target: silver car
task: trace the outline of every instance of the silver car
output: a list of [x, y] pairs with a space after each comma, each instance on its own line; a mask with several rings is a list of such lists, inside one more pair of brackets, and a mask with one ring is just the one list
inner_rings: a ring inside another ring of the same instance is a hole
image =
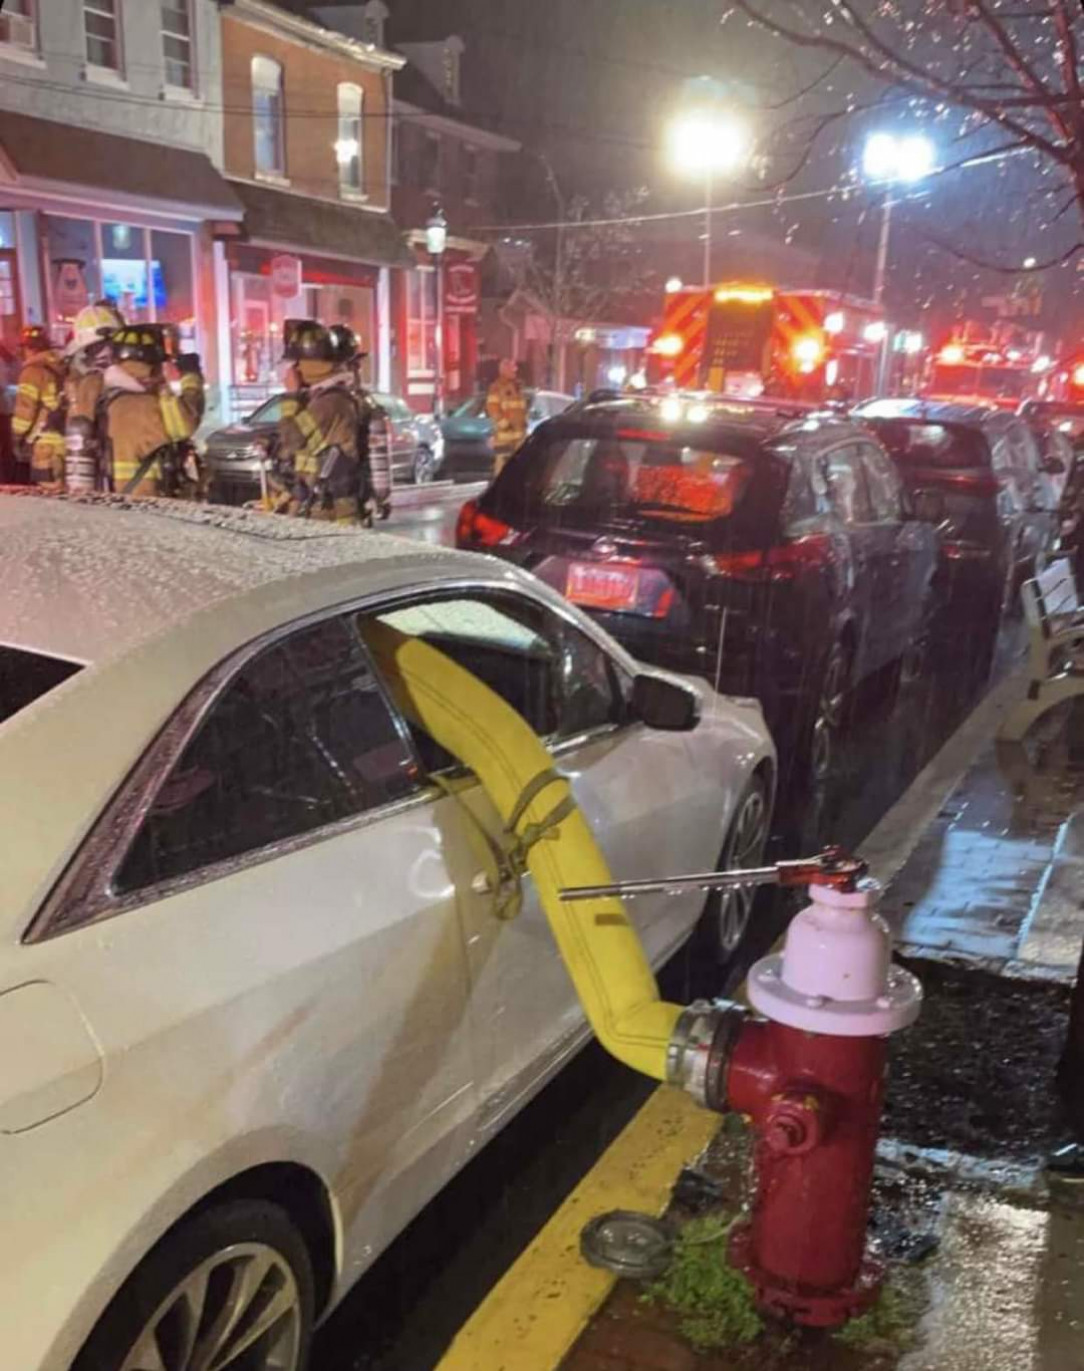
[[[208, 495], [213, 504], [242, 505], [261, 495], [261, 464], [265, 457], [266, 441], [280, 422], [285, 393], [272, 397], [238, 422], [211, 433], [205, 441], [204, 458], [208, 482]], [[423, 483], [435, 478], [444, 459], [444, 439], [438, 423], [432, 416], [414, 413], [402, 398], [383, 393], [372, 394], [380, 412], [373, 420], [370, 440], [375, 450], [390, 448], [393, 480], [397, 483], [412, 481]]]

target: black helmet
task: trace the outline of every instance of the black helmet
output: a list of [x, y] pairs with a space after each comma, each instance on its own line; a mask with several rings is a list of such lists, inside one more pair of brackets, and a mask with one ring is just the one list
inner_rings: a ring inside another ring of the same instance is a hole
[[330, 362], [336, 360], [334, 346], [330, 331], [318, 321], [309, 319], [287, 319], [284, 325], [284, 343], [283, 360], [294, 362], [309, 360]]
[[167, 358], [165, 341], [161, 327], [150, 325], [135, 325], [118, 329], [110, 339], [112, 357], [115, 362], [138, 361], [154, 366], [161, 366]]
[[50, 350], [52, 346], [51, 338], [46, 328], [39, 324], [30, 324], [23, 328], [20, 335], [19, 345], [25, 356]]
[[333, 354], [332, 361], [344, 364], [352, 361], [359, 356], [359, 346], [357, 336], [351, 328], [344, 324], [334, 324], [328, 330], [332, 342]]

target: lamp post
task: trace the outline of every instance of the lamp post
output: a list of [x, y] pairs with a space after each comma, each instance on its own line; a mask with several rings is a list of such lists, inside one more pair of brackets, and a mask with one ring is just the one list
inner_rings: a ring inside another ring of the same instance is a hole
[[[863, 153], [863, 169], [869, 181], [885, 186], [873, 283], [873, 302], [883, 306], [890, 249], [893, 202], [891, 187], [898, 183], [912, 184], [924, 178], [934, 169], [936, 154], [932, 142], [922, 134], [898, 135], [882, 131], [869, 135]], [[882, 392], [887, 381], [890, 330], [886, 328], [878, 363], [877, 390]]]
[[702, 178], [705, 192], [705, 228], [703, 270], [703, 285], [709, 287], [712, 281], [712, 239], [713, 193], [717, 177], [734, 171], [747, 159], [750, 148], [749, 130], [740, 118], [722, 108], [706, 106], [687, 111], [676, 117], [669, 126], [667, 138], [668, 152], [672, 166], [683, 175]]
[[434, 390], [434, 413], [438, 419], [444, 416], [444, 281], [443, 263], [447, 242], [447, 220], [438, 204], [426, 224], [426, 248], [434, 262], [436, 279], [437, 313], [435, 336], [435, 356], [436, 372]]

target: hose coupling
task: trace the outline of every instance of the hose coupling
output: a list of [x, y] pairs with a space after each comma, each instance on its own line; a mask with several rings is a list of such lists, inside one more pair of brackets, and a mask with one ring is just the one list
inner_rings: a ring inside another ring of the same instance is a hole
[[678, 1018], [667, 1051], [667, 1082], [686, 1091], [703, 1107], [719, 1112], [726, 1111], [726, 1079], [731, 1059], [744, 1026], [753, 1015], [744, 1005], [728, 1000], [697, 1000], [687, 1006]]

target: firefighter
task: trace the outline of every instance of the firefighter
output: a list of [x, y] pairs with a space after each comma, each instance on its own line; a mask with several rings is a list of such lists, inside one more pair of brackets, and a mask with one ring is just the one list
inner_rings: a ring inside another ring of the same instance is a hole
[[[182, 494], [187, 478], [183, 469], [187, 443], [202, 420], [206, 396], [197, 358], [179, 359], [180, 365], [168, 361], [163, 328], [155, 325], [131, 325], [117, 330], [110, 339], [111, 362], [104, 374], [102, 394], [97, 406], [97, 429], [105, 456], [109, 487], [120, 494], [145, 496]], [[179, 380], [179, 395], [175, 393], [170, 381]]]
[[498, 475], [509, 458], [525, 439], [527, 431], [527, 403], [525, 394], [517, 375], [517, 364], [513, 359], [505, 358], [500, 361], [498, 375], [487, 391], [485, 411], [493, 426], [494, 476]]
[[368, 471], [368, 427], [372, 411], [357, 379], [358, 344], [351, 331], [339, 326], [333, 331], [313, 319], [286, 322], [284, 360], [291, 363], [285, 383], [293, 397], [286, 402], [276, 435], [274, 481], [277, 491], [275, 511], [345, 524], [358, 524], [371, 521], [372, 494]]
[[12, 428], [16, 449], [21, 461], [29, 463], [31, 483], [49, 490], [62, 490], [64, 482], [65, 444], [64, 429], [64, 372], [63, 363], [46, 330], [40, 325], [30, 325], [24, 329], [20, 341], [22, 364], [18, 378]]
[[111, 360], [110, 341], [113, 334], [124, 327], [124, 319], [108, 301], [100, 301], [81, 310], [73, 320], [73, 335], [66, 348], [67, 368], [66, 392], [67, 404], [66, 442], [67, 448], [66, 485], [71, 492], [106, 489], [107, 478], [99, 431], [99, 410], [104, 391], [104, 374]]

